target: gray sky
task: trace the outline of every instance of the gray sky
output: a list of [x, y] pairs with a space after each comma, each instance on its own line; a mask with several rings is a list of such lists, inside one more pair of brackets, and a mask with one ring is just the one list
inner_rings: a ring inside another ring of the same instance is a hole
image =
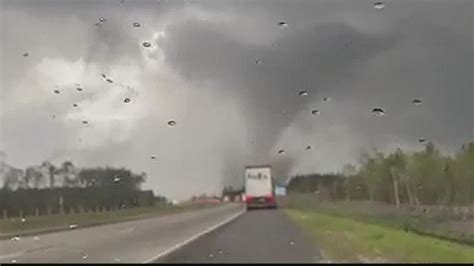
[[[473, 43], [473, 1], [450, 0], [436, 1], [409, 0], [386, 1], [384, 10], [376, 10], [369, 0], [319, 1], [141, 1], [94, 1], [0, 0], [1, 74], [0, 149], [8, 154], [7, 162], [19, 168], [49, 160], [57, 164], [69, 158], [78, 166], [123, 166], [148, 173], [147, 187], [172, 198], [182, 198], [200, 192], [218, 193], [224, 184], [241, 185], [243, 165], [271, 163], [279, 180], [285, 180], [289, 174], [336, 171], [345, 163], [355, 161], [362, 150], [377, 149], [387, 151], [400, 147], [411, 151], [421, 149], [418, 138], [430, 140], [447, 152], [454, 152], [464, 143], [474, 140]], [[375, 106], [386, 110], [385, 116], [376, 117], [370, 112]], [[424, 101], [420, 107], [410, 103], [415, 97]], [[107, 19], [101, 26], [94, 25], [101, 16]], [[101, 76], [101, 72], [114, 80], [109, 84]], [[310, 93], [305, 98], [297, 95], [302, 89]], [[320, 115], [312, 116], [311, 109], [320, 109]], [[283, 20], [289, 25], [283, 29], [277, 25]], [[167, 125], [169, 119], [178, 123], [173, 128]], [[148, 49], [141, 45], [146, 40], [152, 44]], [[285, 149], [285, 155], [277, 155], [278, 149]], [[140, 22], [141, 28], [132, 27], [133, 22]], [[132, 98], [129, 104], [122, 103], [126, 97]]]

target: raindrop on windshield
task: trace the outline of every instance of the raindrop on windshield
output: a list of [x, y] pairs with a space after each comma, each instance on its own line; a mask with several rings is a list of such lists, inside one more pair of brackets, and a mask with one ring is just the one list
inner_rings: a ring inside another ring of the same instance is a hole
[[377, 116], [383, 116], [385, 113], [383, 109], [381, 108], [373, 108], [372, 111], [373, 114]]
[[259, 58], [256, 60], [256, 64], [261, 64], [262, 63], [262, 59]]
[[88, 121], [84, 120], [83, 119], [82, 124], [88, 124]]
[[86, 260], [88, 258], [88, 254], [83, 250], [80, 250], [81, 255], [84, 260]]
[[106, 19], [105, 17], [101, 17], [100, 19], [99, 17], [99, 22], [103, 23], [107, 20]]
[[26, 219], [25, 218], [21, 218], [20, 222], [21, 220], [21, 223], [25, 223], [26, 221]]
[[292, 239], [289, 243], [290, 245], [294, 245], [295, 243]]
[[223, 254], [224, 253], [223, 250], [219, 249], [218, 252], [218, 254]]
[[416, 99], [412, 100], [412, 103], [416, 105], [421, 105], [422, 103], [423, 102], [419, 99]]
[[117, 258], [114, 258], [115, 263], [116, 262], [120, 262], [121, 260]]
[[131, 102], [131, 99], [127, 97], [127, 99], [126, 97], [123, 101], [124, 103], [128, 103]]
[[374, 8], [378, 10], [382, 10], [385, 6], [383, 2], [375, 2], [373, 6], [374, 6]]
[[328, 97], [326, 97], [322, 99], [324, 100], [322, 101], [326, 102], [330, 100]]
[[106, 76], [106, 75], [102, 73], [101, 75], [103, 79], [104, 78], [105, 80]]
[[29, 53], [27, 52], [23, 54], [24, 57], [28, 57], [29, 55]]
[[77, 107], [79, 106], [75, 103], [74, 102], [73, 107]]
[[77, 87], [76, 90], [78, 91], [82, 91], [84, 90], [80, 87]]
[[10, 239], [13, 241], [19, 241], [21, 238], [17, 235], [15, 236], [14, 236]]
[[278, 24], [279, 27], [282, 28], [286, 28], [288, 25], [286, 22], [282, 21], [281, 20]]
[[310, 94], [308, 92], [303, 90], [304, 91], [300, 91], [299, 94], [299, 96], [307, 96]]
[[175, 126], [176, 125], [176, 121], [172, 120], [171, 120], [166, 123], [170, 126]]
[[281, 155], [285, 154], [285, 150], [282, 149], [278, 151], [278, 154], [282, 154]]
[[151, 43], [147, 42], [143, 42], [142, 45], [147, 48], [151, 47]]
[[39, 241], [41, 239], [37, 236], [35, 236], [32, 238], [36, 241]]
[[306, 146], [305, 150], [310, 150], [311, 148], [311, 146], [307, 145], [309, 146]]
[[141, 24], [138, 22], [134, 22], [133, 25], [133, 27], [141, 27]]
[[55, 119], [56, 117], [56, 115], [52, 115], [52, 118]]
[[14, 263], [16, 263], [18, 261], [14, 259], [13, 258], [11, 262]]
[[114, 82], [111, 78], [107, 78], [106, 81], [109, 83], [113, 83]]
[[312, 110], [311, 113], [312, 115], [316, 115], [320, 114], [320, 111], [316, 109]]
[[425, 143], [426, 141], [426, 139], [422, 138], [421, 138], [417, 141], [420, 143]]
[[60, 94], [60, 92], [61, 91], [57, 90], [52, 91], [56, 94]]
[[213, 258], [214, 257], [213, 253], [209, 253], [208, 258]]
[[151, 160], [152, 159], [154, 160], [158, 158], [155, 156], [151, 156]]

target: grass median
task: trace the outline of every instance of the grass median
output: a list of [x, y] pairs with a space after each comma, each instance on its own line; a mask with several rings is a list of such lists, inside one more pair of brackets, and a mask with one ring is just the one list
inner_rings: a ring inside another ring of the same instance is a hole
[[288, 209], [287, 212], [293, 220], [311, 233], [327, 258], [331, 260], [351, 262], [435, 262], [440, 263], [457, 262], [461, 263], [463, 262], [472, 263], [474, 260], [474, 248], [469, 246], [455, 243], [430, 237], [421, 236], [416, 234], [388, 226], [362, 222], [351, 219], [323, 213], [307, 210]]
[[193, 205], [188, 205], [177, 206], [167, 205], [162, 205], [151, 207], [134, 208], [115, 211], [66, 214], [62, 214], [39, 216], [26, 217], [23, 221], [19, 217], [4, 219], [0, 220], [0, 238], [8, 238], [17, 235], [25, 235], [36, 234], [55, 231], [68, 230], [72, 228], [78, 228], [104, 224], [121, 222], [149, 218], [164, 215], [212, 207], [217, 206], [210, 204], [197, 204]]

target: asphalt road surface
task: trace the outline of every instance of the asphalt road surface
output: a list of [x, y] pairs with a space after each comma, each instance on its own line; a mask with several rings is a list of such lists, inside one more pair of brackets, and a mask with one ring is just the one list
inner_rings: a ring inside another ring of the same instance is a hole
[[186, 245], [174, 252], [155, 262], [178, 263], [284, 263], [312, 263], [320, 261], [320, 254], [317, 248], [308, 237], [296, 226], [292, 223], [283, 211], [279, 210], [250, 210], [235, 220], [216, 230], [209, 233]]
[[164, 254], [186, 242], [240, 215], [245, 210], [242, 206], [235, 204], [229, 204], [220, 207], [198, 210], [141, 220], [99, 226], [27, 237], [22, 237], [16, 240], [5, 239], [0, 241], [0, 262], [35, 263], [126, 263], [152, 262], [159, 256]]

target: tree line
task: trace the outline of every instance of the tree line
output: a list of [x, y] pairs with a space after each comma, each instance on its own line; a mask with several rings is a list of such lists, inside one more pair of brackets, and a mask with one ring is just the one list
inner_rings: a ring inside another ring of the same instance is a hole
[[147, 177], [145, 173], [137, 174], [128, 169], [107, 167], [105, 168], [98, 167], [96, 168], [83, 168], [78, 171], [76, 178], [81, 185], [80, 187], [50, 187], [41, 189], [35, 188], [23, 188], [21, 187], [14, 191], [5, 187], [0, 192], [0, 208], [3, 217], [40, 215], [51, 214], [74, 213], [104, 211], [147, 206], [151, 206], [157, 203], [166, 203], [167, 199], [162, 196], [155, 196], [153, 191], [142, 191], [141, 186]]
[[402, 203], [416, 206], [421, 205], [469, 205], [474, 203], [474, 143], [468, 143], [453, 155], [444, 155], [431, 143], [427, 143], [422, 151], [408, 153], [400, 149], [387, 154], [381, 152], [361, 153], [357, 165], [349, 164], [345, 165], [339, 174], [319, 174], [299, 175], [292, 178], [288, 185], [288, 192], [296, 192], [324, 194], [330, 199], [365, 200], [387, 202], [399, 207]]

